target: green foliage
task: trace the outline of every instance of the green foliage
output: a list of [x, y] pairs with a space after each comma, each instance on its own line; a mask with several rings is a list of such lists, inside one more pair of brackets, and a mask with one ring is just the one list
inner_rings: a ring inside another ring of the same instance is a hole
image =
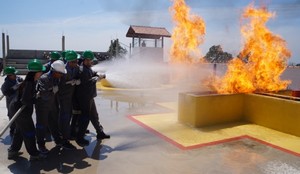
[[110, 53], [111, 57], [114, 58], [124, 58], [127, 52], [127, 50], [121, 46], [118, 39], [114, 40], [113, 41], [112, 39], [111, 44], [109, 47], [108, 53]]
[[230, 53], [224, 52], [223, 51], [221, 46], [219, 45], [215, 45], [211, 47], [208, 52], [205, 56], [206, 57], [204, 57], [207, 62], [212, 63], [226, 63], [233, 59], [233, 57]]

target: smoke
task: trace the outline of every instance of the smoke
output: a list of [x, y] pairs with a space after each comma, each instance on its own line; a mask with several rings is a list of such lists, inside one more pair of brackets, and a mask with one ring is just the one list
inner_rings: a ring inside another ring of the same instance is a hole
[[137, 59], [131, 59], [127, 60], [121, 59], [117, 59], [110, 61], [100, 63], [94, 66], [93, 69], [101, 73], [105, 73], [107, 82], [112, 86], [115, 91], [103, 89], [102, 93], [106, 95], [111, 95], [111, 97], [122, 96], [133, 99], [136, 101], [141, 101], [145, 102], [152, 101], [158, 102], [169, 101], [177, 101], [178, 93], [183, 92], [200, 91], [207, 90], [201, 82], [213, 74], [213, 65], [210, 64], [206, 65], [196, 65], [172, 64], [161, 62], [148, 60], [144, 56]]

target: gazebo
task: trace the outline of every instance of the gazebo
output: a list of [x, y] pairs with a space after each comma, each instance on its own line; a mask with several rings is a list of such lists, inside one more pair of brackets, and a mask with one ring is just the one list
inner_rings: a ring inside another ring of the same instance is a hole
[[126, 36], [127, 37], [131, 37], [132, 39], [132, 45], [131, 43], [132, 52], [131, 57], [138, 57], [147, 58], [151, 60], [155, 60], [158, 59], [163, 60], [163, 58], [164, 38], [166, 37], [170, 38], [171, 34], [164, 28], [160, 27], [142, 26], [131, 25], [128, 30]]
[[128, 30], [126, 36], [127, 37], [131, 37], [132, 39], [132, 47], [136, 47], [136, 46], [140, 47], [143, 46], [142, 41], [144, 41], [146, 39], [154, 40], [154, 47], [158, 47], [158, 41], [161, 41], [161, 46], [163, 49], [164, 45], [164, 37], [171, 37], [171, 35], [165, 28], [159, 27], [141, 26], [139, 26], [131, 25]]

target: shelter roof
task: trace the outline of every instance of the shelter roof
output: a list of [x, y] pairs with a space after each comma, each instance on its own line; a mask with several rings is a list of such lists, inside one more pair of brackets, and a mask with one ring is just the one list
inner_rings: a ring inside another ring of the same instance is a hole
[[127, 37], [145, 38], [154, 39], [160, 39], [162, 37], [171, 37], [171, 35], [165, 28], [161, 27], [142, 26], [139, 26], [131, 25], [128, 30], [126, 36]]

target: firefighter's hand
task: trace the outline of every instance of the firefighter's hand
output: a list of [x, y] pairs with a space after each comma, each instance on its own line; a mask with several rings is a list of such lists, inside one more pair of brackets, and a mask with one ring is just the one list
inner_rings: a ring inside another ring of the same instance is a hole
[[18, 83], [16, 84], [10, 88], [14, 89], [12, 90], [17, 90], [21, 84], [22, 83]]
[[105, 79], [106, 78], [106, 74], [100, 74], [99, 77], [101, 79]]
[[53, 86], [53, 93], [56, 94], [57, 93], [59, 89], [58, 86]]
[[75, 80], [75, 84], [78, 85], [82, 84], [81, 83], [81, 80], [79, 79], [77, 80]]
[[96, 75], [97, 76], [101, 79], [99, 80], [104, 79], [106, 78], [106, 74], [100, 74], [98, 71]]
[[94, 76], [94, 78], [93, 76], [91, 80], [94, 82], [96, 82], [100, 79], [99, 78], [98, 76]]

